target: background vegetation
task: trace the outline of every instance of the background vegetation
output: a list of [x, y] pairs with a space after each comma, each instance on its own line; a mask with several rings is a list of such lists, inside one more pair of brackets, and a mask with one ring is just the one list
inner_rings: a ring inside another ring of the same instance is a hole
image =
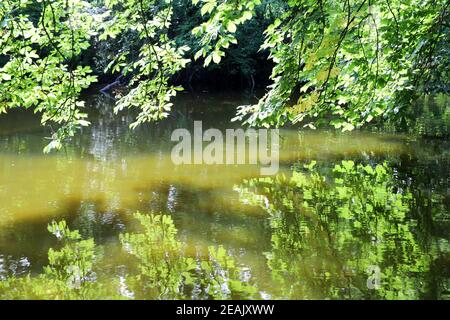
[[99, 80], [122, 85], [126, 89], [117, 94], [116, 112], [129, 108], [138, 110], [133, 127], [145, 122], [161, 120], [170, 114], [173, 98], [183, 85], [189, 87], [194, 83], [214, 83], [220, 88], [231, 82], [250, 89], [268, 83], [267, 92], [256, 105], [241, 106], [236, 119], [255, 126], [276, 126], [299, 122], [311, 128], [324, 123], [345, 131], [354, 129], [376, 120], [402, 120], [419, 96], [439, 92], [448, 93], [449, 35], [449, 3], [443, 0], [310, 0], [306, 1], [230, 0], [225, 1], [211, 0], [40, 0], [5, 0], [0, 6], [1, 36], [0, 41], [0, 113], [15, 108], [31, 108], [42, 115], [42, 124], [51, 126], [54, 135], [46, 151], [60, 148], [64, 139], [74, 135], [78, 128], [89, 125], [80, 94]]

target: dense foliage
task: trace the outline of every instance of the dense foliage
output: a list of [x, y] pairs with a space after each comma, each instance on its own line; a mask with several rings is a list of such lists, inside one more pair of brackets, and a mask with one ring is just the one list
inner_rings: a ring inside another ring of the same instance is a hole
[[95, 81], [89, 66], [83, 66], [78, 63], [80, 54], [90, 46], [89, 39], [95, 31], [95, 27], [101, 19], [96, 15], [92, 6], [87, 1], [51, 1], [45, 0], [36, 2], [28, 0], [20, 1], [7, 1], [0, 3], [0, 28], [0, 114], [12, 108], [31, 108], [42, 114], [42, 124], [56, 124], [59, 128], [54, 130], [49, 148], [60, 148], [63, 138], [73, 135], [78, 127], [90, 125], [86, 119], [87, 115], [79, 110], [85, 105], [79, 98], [80, 92], [90, 86]]
[[[90, 68], [95, 68], [98, 76], [115, 74], [128, 89], [118, 94], [116, 112], [129, 108], [138, 110], [134, 127], [145, 122], [159, 120], [169, 115], [176, 92], [183, 89], [177, 84], [177, 78], [190, 63], [189, 82], [200, 68], [195, 60], [202, 60], [205, 66], [224, 63], [226, 67], [220, 72], [239, 73], [254, 85], [256, 70], [273, 63], [272, 83], [257, 105], [240, 106], [237, 119], [252, 125], [274, 126], [300, 122], [312, 128], [324, 122], [345, 131], [360, 127], [376, 119], [395, 119], [402, 116], [419, 95], [437, 92], [448, 92], [449, 34], [449, 3], [444, 0], [345, 0], [271, 1], [263, 0], [149, 0], [5, 0], [0, 5], [0, 113], [15, 108], [31, 108], [42, 115], [42, 124], [55, 127], [47, 150], [60, 148], [64, 138], [72, 136], [78, 128], [89, 125], [79, 94], [97, 81]], [[269, 60], [264, 62], [257, 50], [260, 43]], [[100, 73], [99, 66], [106, 67]]]
[[289, 121], [295, 122], [313, 120], [309, 126], [331, 119], [330, 124], [345, 131], [359, 127], [375, 118], [394, 118], [422, 93], [438, 90], [448, 90], [448, 24], [448, 3], [444, 1], [288, 1], [289, 7], [266, 31], [266, 40], [263, 47], [270, 50], [270, 56], [276, 63], [272, 75], [274, 83], [265, 97], [255, 106], [241, 107], [239, 119], [246, 118], [250, 124], [271, 124], [275, 125]]

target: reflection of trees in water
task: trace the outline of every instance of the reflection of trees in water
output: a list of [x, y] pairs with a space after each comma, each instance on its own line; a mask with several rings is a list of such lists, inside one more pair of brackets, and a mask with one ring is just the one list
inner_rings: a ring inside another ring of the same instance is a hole
[[[403, 173], [385, 165], [369, 166], [358, 165], [350, 161], [345, 161], [332, 168], [312, 163], [294, 171], [291, 177], [251, 179], [237, 188], [244, 203], [259, 206], [269, 214], [271, 233], [271, 247], [265, 255], [274, 282], [268, 289], [259, 287], [258, 278], [248, 277], [249, 270], [238, 267], [230, 252], [221, 247], [208, 247], [206, 256], [185, 254], [185, 244], [178, 239], [177, 232], [171, 216], [135, 214], [140, 224], [121, 234], [122, 254], [127, 261], [126, 267], [119, 262], [106, 259], [93, 240], [81, 240], [77, 232], [64, 231], [69, 239], [49, 253], [50, 263], [43, 273], [36, 277], [15, 279], [9, 278], [0, 283], [0, 296], [12, 298], [36, 297], [45, 298], [124, 298], [128, 297], [170, 299], [192, 297], [197, 299], [257, 298], [261, 292], [274, 298], [440, 298], [445, 297], [449, 247], [448, 242], [427, 226], [427, 221], [417, 221], [415, 208], [419, 202], [413, 184], [405, 186], [398, 179]], [[105, 234], [99, 227], [106, 218], [97, 213], [104, 211], [102, 203], [91, 203], [80, 201], [72, 207], [79, 213], [72, 222], [84, 237], [94, 238], [95, 242]], [[371, 291], [367, 286], [370, 267], [380, 267], [380, 289]], [[163, 207], [170, 204], [174, 191], [171, 185], [165, 185], [158, 203]], [[444, 215], [439, 206], [431, 214], [431, 224]], [[52, 233], [61, 238], [61, 228], [53, 224]], [[179, 201], [183, 196], [183, 189], [178, 189]], [[429, 241], [424, 240], [422, 233], [428, 233]]]
[[115, 238], [117, 233], [125, 229], [125, 223], [121, 217], [122, 211], [115, 209], [108, 208], [104, 203], [80, 200], [76, 209], [73, 213], [75, 215], [69, 220], [72, 227], [80, 231], [84, 238], [94, 238], [96, 242], [106, 242], [105, 240], [109, 238]]
[[138, 213], [134, 215], [139, 224], [139, 229], [133, 232], [120, 234], [120, 239], [124, 253], [133, 266], [126, 271], [122, 270], [113, 278], [110, 273], [104, 273], [104, 267], [101, 263], [104, 258], [101, 248], [96, 246], [92, 238], [84, 240], [78, 230], [70, 230], [65, 221], [53, 222], [47, 228], [59, 241], [59, 245], [48, 250], [48, 264], [39, 275], [31, 277], [6, 277], [0, 281], [0, 299], [124, 299], [136, 297], [140, 299], [250, 299], [259, 297], [256, 287], [251, 284], [249, 274], [236, 265], [234, 258], [222, 247], [209, 247], [207, 257], [185, 257], [183, 243], [176, 239], [177, 231], [170, 216], [164, 215], [145, 215]]
[[[114, 112], [115, 100], [105, 95], [90, 95], [86, 97], [86, 109], [89, 114], [89, 119], [92, 123], [90, 127], [84, 128], [64, 145], [64, 150], [59, 153], [73, 155], [90, 156], [100, 160], [116, 159], [120, 156], [146, 152], [166, 152], [170, 146], [170, 135], [176, 128], [191, 128], [194, 120], [203, 120], [208, 127], [229, 127], [235, 112], [235, 106], [249, 102], [249, 97], [243, 97], [241, 93], [219, 92], [218, 93], [182, 94], [175, 100], [174, 112], [172, 116], [156, 123], [144, 124], [132, 131], [129, 127], [136, 115], [130, 110], [116, 114]], [[12, 110], [8, 115], [0, 119], [0, 150], [4, 152], [41, 154], [51, 134], [50, 128], [41, 126], [39, 116], [31, 112]]]
[[0, 281], [6, 279], [9, 275], [20, 276], [25, 275], [29, 270], [30, 262], [27, 257], [14, 258], [9, 255], [5, 255], [1, 254], [0, 257]]
[[[181, 99], [177, 102], [175, 115], [157, 123], [144, 124], [135, 130], [131, 130], [129, 126], [133, 121], [135, 115], [130, 111], [114, 114], [115, 101], [105, 95], [94, 95], [87, 98], [87, 108], [90, 115], [91, 126], [84, 128], [64, 146], [63, 154], [87, 156], [91, 156], [99, 160], [107, 160], [116, 159], [120, 156], [146, 152], [160, 153], [169, 151], [171, 133], [177, 128], [188, 128], [192, 126], [196, 99]], [[44, 147], [49, 141], [44, 138], [50, 135], [50, 129], [41, 127], [37, 116], [28, 112], [13, 112], [5, 118], [1, 118], [0, 126], [0, 149], [4, 152], [36, 153], [41, 154]], [[215, 105], [210, 98], [208, 107]], [[198, 103], [207, 103], [202, 100]]]
[[142, 153], [165, 154], [169, 153], [173, 144], [170, 139], [173, 131], [178, 128], [193, 129], [193, 120], [204, 120], [205, 126], [212, 127], [230, 126], [230, 121], [234, 114], [234, 108], [230, 108], [230, 105], [237, 105], [237, 101], [244, 101], [242, 96], [236, 95], [227, 102], [225, 97], [229, 99], [229, 94], [204, 94], [202, 95], [188, 95], [177, 98], [175, 102], [175, 111], [174, 115], [157, 123], [143, 124], [132, 131], [129, 127], [136, 115], [132, 111], [120, 112], [117, 116], [114, 112], [115, 101], [104, 95], [93, 96], [89, 102], [92, 124], [89, 128], [84, 129], [81, 135], [75, 137], [74, 149], [90, 155], [97, 159], [102, 160], [117, 159], [119, 156]]
[[401, 121], [389, 121], [381, 126], [383, 131], [400, 131], [425, 137], [448, 138], [450, 130], [450, 99], [448, 95], [444, 94], [439, 94], [422, 97], [417, 101], [408, 109], [403, 112]]
[[[345, 161], [331, 169], [319, 168], [313, 164], [306, 166], [306, 173], [297, 171], [289, 178], [282, 176], [275, 178], [255, 179], [248, 181], [238, 188], [243, 201], [261, 206], [269, 213], [272, 232], [272, 250], [265, 255], [274, 279], [280, 289], [277, 294], [285, 298], [379, 298], [394, 299], [430, 297], [430, 288], [439, 286], [443, 279], [430, 279], [430, 272], [437, 258], [443, 258], [442, 247], [428, 245], [422, 241], [420, 223], [411, 213], [419, 201], [410, 190], [398, 188], [391, 169], [385, 165], [371, 166], [356, 165], [350, 161]], [[381, 271], [381, 289], [372, 291], [367, 288], [367, 269], [372, 266], [378, 266]], [[448, 242], [433, 235], [435, 241], [440, 241], [448, 254]], [[435, 290], [435, 299], [442, 294]]]

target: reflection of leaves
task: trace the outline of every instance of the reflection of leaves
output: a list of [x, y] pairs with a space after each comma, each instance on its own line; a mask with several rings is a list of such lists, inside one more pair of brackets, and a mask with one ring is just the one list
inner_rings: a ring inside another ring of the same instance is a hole
[[229, 255], [223, 247], [219, 246], [218, 248], [212, 247], [209, 248], [209, 259], [201, 262], [201, 267], [200, 271], [197, 275], [200, 284], [209, 298], [220, 299], [252, 299], [258, 297], [256, 287], [242, 280], [242, 271], [236, 264], [232, 256]]
[[237, 266], [234, 258], [227, 253], [224, 247], [209, 247], [207, 259], [197, 259], [186, 257], [183, 251], [183, 244], [176, 239], [177, 230], [170, 216], [164, 215], [145, 215], [138, 212], [134, 217], [140, 222], [140, 232], [121, 234], [120, 239], [126, 252], [135, 258], [130, 274], [124, 279], [112, 280], [110, 273], [103, 277], [97, 277], [94, 268], [99, 261], [95, 254], [96, 248], [93, 239], [82, 240], [80, 233], [69, 229], [65, 221], [52, 223], [47, 229], [64, 243], [60, 250], [49, 249], [49, 264], [38, 277], [9, 278], [0, 282], [0, 299], [124, 299], [134, 297], [144, 299], [180, 299], [193, 298], [216, 299], [252, 299], [259, 298], [258, 291], [250, 282], [249, 277], [244, 275], [244, 270]]
[[95, 258], [94, 247], [94, 242], [92, 239], [82, 240], [78, 231], [71, 231], [67, 226], [64, 220], [58, 223], [54, 222], [47, 229], [59, 239], [63, 241], [65, 245], [59, 251], [51, 248], [48, 253], [49, 262], [49, 266], [45, 268], [45, 273], [49, 276], [65, 282], [70, 286], [68, 287], [80, 288], [85, 282], [89, 282], [93, 275], [93, 263]]
[[194, 296], [213, 299], [246, 298], [256, 297], [256, 289], [247, 282], [242, 280], [242, 270], [237, 266], [233, 257], [228, 255], [224, 247], [209, 247], [209, 258], [198, 261], [184, 256], [182, 243], [175, 239], [177, 231], [170, 216], [162, 215], [143, 215], [138, 213], [135, 216], [142, 226], [142, 232], [122, 235], [121, 240], [127, 251], [138, 259], [138, 275], [129, 278], [129, 282], [136, 293], [142, 291], [145, 296], [168, 299], [185, 298], [189, 295], [189, 288], [194, 288], [193, 292]]
[[143, 215], [139, 213], [135, 215], [144, 230], [140, 233], [134, 233], [121, 235], [121, 241], [127, 252], [137, 258], [139, 272], [137, 276], [128, 279], [132, 282], [131, 288], [136, 290], [142, 288], [144, 292], [158, 298], [172, 299], [181, 296], [183, 281], [182, 273], [192, 264], [182, 256], [181, 245], [175, 238], [177, 232], [170, 217], [162, 215]]
[[[387, 298], [392, 299], [417, 298], [422, 287], [415, 287], [423, 272], [427, 271], [431, 262], [430, 258], [419, 245], [413, 233], [413, 222], [406, 219], [410, 205], [411, 193], [407, 191], [400, 192], [395, 189], [391, 170], [387, 165], [367, 166], [356, 164], [352, 161], [344, 161], [334, 167], [332, 171], [319, 169], [315, 162], [304, 166], [306, 172], [293, 172], [291, 179], [280, 175], [273, 179], [252, 179], [237, 189], [246, 203], [257, 203], [270, 214], [270, 220], [272, 231], [272, 249], [266, 256], [275, 281], [280, 284], [276, 286], [283, 289], [277, 293], [283, 298]], [[382, 288], [375, 292], [369, 291], [366, 285], [366, 267], [375, 265], [381, 268]]]
[[[58, 223], [54, 222], [48, 227], [49, 232], [62, 242], [62, 247], [58, 250], [51, 248], [48, 253], [49, 265], [45, 267], [43, 273], [36, 277], [27, 276], [22, 278], [10, 278], [5, 281], [0, 282], [0, 298], [5, 299], [93, 299], [97, 297], [108, 298], [120, 298], [109, 288], [110, 284], [106, 285], [96, 281], [96, 275], [93, 269], [96, 261], [95, 246], [93, 239], [82, 240], [78, 231], [71, 231], [64, 220]], [[114, 285], [114, 280], [110, 282]]]

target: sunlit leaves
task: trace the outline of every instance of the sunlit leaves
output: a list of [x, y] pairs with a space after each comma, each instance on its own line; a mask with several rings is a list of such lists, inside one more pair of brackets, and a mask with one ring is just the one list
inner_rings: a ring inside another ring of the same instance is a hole
[[[265, 31], [266, 41], [262, 48], [270, 51], [270, 58], [276, 63], [272, 75], [273, 84], [268, 88], [269, 92], [253, 107], [241, 106], [236, 120], [246, 120], [248, 124], [279, 125], [292, 121], [297, 122], [314, 119], [318, 124], [325, 118], [331, 117], [331, 123], [335, 128], [350, 131], [376, 119], [393, 119], [402, 113], [402, 109], [407, 108], [418, 93], [423, 92], [432, 74], [437, 75], [431, 65], [434, 47], [448, 47], [448, 32], [443, 25], [443, 21], [449, 14], [444, 1], [415, 0], [404, 4], [398, 1], [383, 1], [370, 3], [364, 0], [352, 1], [289, 1], [289, 8]], [[435, 67], [441, 68], [447, 56], [438, 58]], [[293, 103], [291, 98], [299, 96], [304, 103]], [[440, 73], [442, 85], [448, 77]]]
[[252, 19], [255, 7], [261, 4], [261, 0], [241, 1], [227, 1], [219, 2], [215, 0], [193, 0], [193, 4], [201, 4], [201, 15], [209, 15], [209, 19], [205, 22], [193, 29], [193, 34], [200, 39], [202, 48], [195, 56], [196, 61], [201, 57], [205, 58], [204, 66], [208, 66], [213, 62], [217, 64], [221, 62], [222, 58], [225, 54], [225, 50], [232, 44], [237, 44], [236, 34], [238, 25], [241, 25], [247, 21]]
[[[222, 63], [228, 49], [236, 45], [241, 26], [258, 15], [270, 16], [273, 23], [264, 31], [265, 41], [260, 50], [266, 50], [274, 64], [271, 76], [273, 82], [257, 105], [240, 107], [236, 119], [253, 125], [276, 126], [291, 122], [301, 122], [312, 129], [325, 122], [337, 129], [349, 131], [371, 122], [399, 117], [417, 96], [423, 93], [448, 91], [448, 64], [449, 60], [448, 39], [448, 8], [445, 1], [415, 0], [404, 3], [400, 1], [334, 0], [319, 1], [205, 0], [192, 0], [204, 20], [191, 30], [199, 43], [194, 56], [195, 60], [203, 59], [205, 66]], [[171, 31], [174, 2], [166, 0], [149, 0], [105, 1], [106, 8], [96, 7], [94, 3], [84, 0], [43, 0], [38, 2], [28, 1], [4, 1], [0, 7], [0, 55], [0, 113], [12, 108], [32, 108], [43, 115], [43, 124], [51, 128], [51, 141], [45, 151], [61, 147], [65, 139], [74, 135], [79, 128], [88, 124], [79, 101], [80, 93], [96, 80], [88, 66], [82, 66], [81, 56], [93, 41], [120, 41], [122, 36], [130, 36], [133, 43], [118, 50], [104, 63], [105, 71], [125, 77], [128, 90], [117, 95], [116, 113], [127, 108], [139, 111], [132, 129], [145, 122], [162, 120], [170, 114], [173, 98], [180, 89], [173, 81], [174, 76], [184, 69], [191, 60], [184, 58], [190, 50], [187, 46], [176, 42]], [[32, 18], [28, 12], [32, 8], [36, 9], [37, 17]]]
[[[95, 32], [97, 15], [92, 12], [92, 7], [88, 2], [80, 0], [63, 1], [59, 0], [44, 0], [37, 3], [30, 1], [12, 2], [6, 1], [0, 8], [0, 18], [4, 26], [0, 40], [0, 47], [5, 58], [0, 64], [0, 104], [3, 110], [14, 108], [33, 108], [35, 112], [42, 114], [42, 125], [49, 125], [52, 129], [51, 141], [45, 149], [46, 152], [61, 148], [63, 141], [74, 134], [80, 127], [88, 125], [85, 119], [86, 115], [81, 111], [83, 104], [79, 99], [80, 92], [90, 86], [97, 79], [90, 75], [91, 71], [89, 67], [80, 67], [78, 60], [81, 53], [89, 47], [89, 39]], [[25, 14], [32, 6], [37, 7], [39, 14], [35, 22], [31, 21], [31, 17]]]
[[[112, 0], [107, 3], [114, 16], [106, 22], [106, 27], [102, 38], [115, 37], [120, 33], [131, 32], [136, 33], [142, 41], [140, 45], [137, 59], [135, 54], [131, 55], [127, 52], [122, 52], [109, 64], [108, 69], [126, 76], [131, 75], [129, 83], [130, 89], [125, 95], [119, 96], [115, 111], [118, 112], [125, 109], [136, 109], [139, 113], [131, 128], [135, 128], [143, 123], [161, 120], [167, 117], [170, 113], [172, 105], [172, 99], [181, 88], [171, 83], [171, 78], [191, 61], [183, 57], [190, 48], [186, 46], [177, 46], [175, 42], [169, 38], [168, 34], [173, 12], [172, 2], [168, 1], [148, 0], [132, 0], [121, 3]], [[157, 8], [156, 12], [151, 8]]]

